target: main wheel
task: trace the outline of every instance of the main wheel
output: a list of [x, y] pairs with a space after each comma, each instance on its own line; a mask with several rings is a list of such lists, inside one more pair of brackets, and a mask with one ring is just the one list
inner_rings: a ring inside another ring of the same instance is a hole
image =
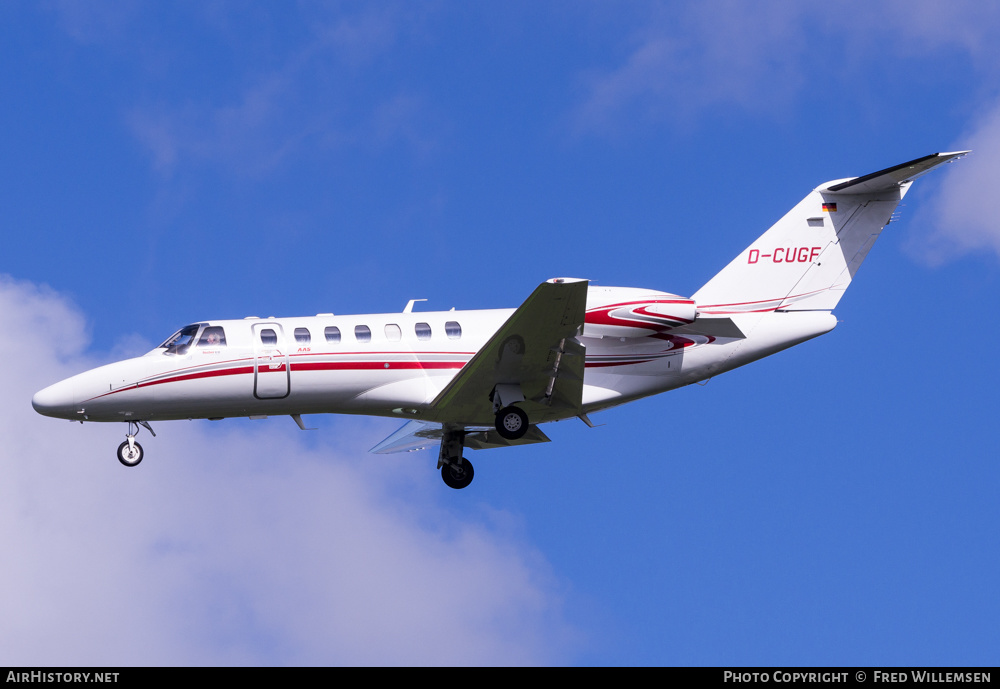
[[117, 454], [119, 461], [124, 465], [128, 467], [133, 467], [137, 465], [142, 461], [143, 455], [143, 451], [141, 445], [137, 442], [133, 441], [133, 448], [131, 451], [127, 440], [118, 447]]
[[495, 425], [498, 432], [503, 438], [510, 440], [517, 440], [524, 436], [529, 428], [529, 424], [527, 414], [519, 408], [514, 406], [509, 406], [502, 409], [497, 413]]
[[472, 482], [474, 475], [474, 470], [470, 461], [463, 458], [461, 465], [445, 464], [442, 468], [442, 478], [445, 484], [454, 489], [461, 489], [466, 487]]

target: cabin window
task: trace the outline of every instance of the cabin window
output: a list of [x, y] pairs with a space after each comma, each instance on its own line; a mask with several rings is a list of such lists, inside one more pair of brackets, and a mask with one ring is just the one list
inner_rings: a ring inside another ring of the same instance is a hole
[[449, 339], [460, 339], [462, 335], [462, 330], [460, 324], [454, 321], [449, 321], [445, 323], [445, 330], [446, 334]]
[[264, 329], [260, 331], [260, 340], [262, 344], [266, 345], [273, 346], [277, 345], [277, 336], [276, 332], [272, 329]]
[[399, 342], [401, 339], [401, 328], [396, 324], [386, 324], [384, 330], [387, 340], [394, 342]]
[[325, 338], [328, 343], [339, 343], [341, 340], [341, 333], [339, 328], [335, 326], [327, 326], [324, 331]]
[[418, 340], [426, 341], [431, 339], [432, 335], [432, 330], [430, 324], [423, 322], [415, 323], [415, 333]]
[[224, 329], [220, 326], [211, 326], [205, 328], [200, 337], [198, 343], [198, 347], [226, 347], [226, 339]]
[[311, 339], [310, 331], [307, 328], [301, 327], [294, 329], [294, 338], [297, 343], [306, 344], [310, 343]]
[[185, 355], [193, 342], [194, 342], [201, 324], [192, 324], [185, 327], [175, 333], [158, 347], [166, 350], [165, 353], [172, 355]]
[[360, 325], [355, 327], [355, 337], [357, 341], [365, 343], [370, 342], [372, 337], [370, 328], [365, 325]]

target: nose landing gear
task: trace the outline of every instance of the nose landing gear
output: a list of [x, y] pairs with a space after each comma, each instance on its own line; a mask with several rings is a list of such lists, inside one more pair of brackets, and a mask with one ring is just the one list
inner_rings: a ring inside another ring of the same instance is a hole
[[126, 440], [119, 445], [117, 452], [118, 459], [124, 466], [133, 467], [137, 465], [142, 461], [144, 453], [140, 444], [135, 441], [135, 437], [138, 433], [140, 425], [146, 428], [155, 438], [155, 433], [147, 422], [143, 421], [128, 421], [128, 427]]
[[143, 450], [140, 444], [134, 440], [134, 435], [129, 435], [127, 440], [121, 443], [117, 451], [117, 455], [119, 460], [124, 466], [133, 467], [139, 464], [143, 457]]

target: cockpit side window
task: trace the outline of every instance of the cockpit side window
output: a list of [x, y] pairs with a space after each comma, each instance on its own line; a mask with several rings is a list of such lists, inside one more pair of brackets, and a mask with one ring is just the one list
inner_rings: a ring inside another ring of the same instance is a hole
[[226, 339], [223, 327], [219, 326], [212, 326], [204, 328], [198, 341], [198, 347], [212, 347], [217, 348], [226, 346]]
[[158, 347], [158, 349], [165, 349], [165, 354], [174, 355], [183, 355], [187, 353], [192, 343], [194, 342], [200, 328], [202, 324], [192, 324], [185, 327], [175, 333]]

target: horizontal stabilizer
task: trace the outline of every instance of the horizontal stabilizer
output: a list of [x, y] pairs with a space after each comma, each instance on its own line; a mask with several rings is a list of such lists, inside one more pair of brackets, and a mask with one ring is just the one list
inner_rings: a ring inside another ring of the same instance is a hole
[[724, 338], [745, 339], [745, 335], [732, 319], [727, 317], [697, 317], [693, 323], [673, 329], [671, 334], [693, 334], [704, 335], [717, 338]]
[[937, 166], [952, 161], [965, 155], [970, 151], [959, 151], [957, 152], [936, 153], [866, 175], [835, 184], [825, 189], [821, 189], [824, 193], [843, 194], [864, 194], [888, 191], [904, 182], [910, 181], [928, 172]]

